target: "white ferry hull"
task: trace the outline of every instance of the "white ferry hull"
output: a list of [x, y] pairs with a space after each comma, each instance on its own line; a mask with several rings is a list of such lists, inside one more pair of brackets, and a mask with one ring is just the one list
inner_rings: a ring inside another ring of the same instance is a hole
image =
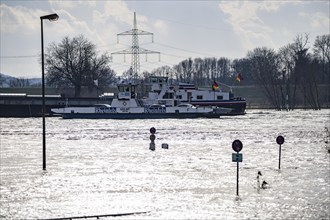
[[165, 119], [174, 118], [178, 119], [199, 118], [220, 118], [220, 114], [218, 113], [213, 112], [209, 113], [195, 113], [191, 112], [193, 113], [66, 113], [62, 114], [62, 118], [65, 119]]

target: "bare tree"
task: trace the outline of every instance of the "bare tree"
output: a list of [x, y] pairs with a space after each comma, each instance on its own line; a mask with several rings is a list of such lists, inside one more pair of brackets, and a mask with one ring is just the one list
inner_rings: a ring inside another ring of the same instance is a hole
[[4, 76], [0, 73], [0, 87], [2, 87], [5, 81], [6, 81]]
[[329, 84], [330, 82], [330, 74], [329, 70], [330, 66], [330, 35], [324, 35], [320, 36], [317, 36], [315, 41], [314, 44], [314, 55], [317, 60], [319, 60], [322, 66], [322, 73], [320, 77], [321, 83], [325, 83]]
[[263, 87], [265, 92], [266, 96], [275, 109], [281, 109], [281, 104], [282, 102], [280, 94], [279, 71], [279, 59], [277, 54], [271, 49], [264, 47], [261, 48], [257, 48], [252, 51], [249, 51], [247, 57], [250, 61], [251, 68], [253, 71], [256, 82]]
[[30, 83], [28, 79], [22, 78], [14, 78], [10, 80], [9, 83], [9, 87], [21, 88], [25, 87], [29, 87], [30, 85]]
[[216, 66], [217, 72], [217, 79], [224, 83], [229, 83], [228, 80], [230, 77], [230, 69], [231, 63], [229, 59], [222, 57], [223, 58], [219, 58], [216, 63], [218, 65]]
[[96, 87], [101, 88], [107, 85], [113, 81], [115, 77], [114, 71], [110, 69], [109, 64], [110, 60], [108, 54], [103, 54], [98, 57], [95, 45], [90, 42], [81, 35], [72, 39], [68, 37], [63, 38], [60, 44], [52, 43], [47, 49], [46, 59], [47, 81], [48, 85], [54, 85], [58, 87], [74, 86], [75, 90], [75, 97], [80, 97], [82, 86], [90, 88]]
[[293, 77], [293, 74], [295, 66], [295, 52], [291, 49], [293, 48], [292, 44], [290, 44], [281, 48], [280, 48], [278, 53], [281, 64], [282, 74], [282, 86], [281, 93], [282, 91], [282, 96], [285, 96], [285, 100], [283, 100], [283, 105], [286, 105], [286, 108], [289, 109], [293, 110], [295, 106], [296, 94], [296, 93], [292, 91], [296, 91], [297, 83], [297, 78]]
[[[312, 61], [312, 57], [308, 52], [309, 48], [307, 47], [308, 41], [308, 33], [303, 36], [298, 34], [293, 44], [291, 44], [295, 55], [294, 57], [295, 63], [293, 74], [295, 84], [298, 84], [298, 88], [302, 91], [303, 97], [304, 107], [310, 106], [314, 109], [320, 109], [319, 98], [319, 94], [317, 84], [317, 73], [316, 75], [317, 69], [316, 63]], [[294, 89], [294, 93], [296, 92]]]
[[193, 78], [194, 78], [194, 83], [198, 86], [203, 86], [207, 84], [206, 77], [205, 77], [203, 69], [204, 65], [204, 60], [203, 60], [200, 58], [195, 58], [194, 61], [194, 70], [195, 70]]

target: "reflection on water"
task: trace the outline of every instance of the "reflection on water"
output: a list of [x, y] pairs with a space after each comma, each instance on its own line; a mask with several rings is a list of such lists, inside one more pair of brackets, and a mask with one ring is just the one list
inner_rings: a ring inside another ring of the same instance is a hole
[[[250, 219], [330, 219], [330, 156], [325, 147], [325, 126], [329, 127], [329, 110], [283, 112], [261, 110], [248, 112], [245, 116], [225, 117], [218, 119], [151, 120], [63, 120], [59, 118], [46, 118], [47, 138], [47, 172], [42, 172], [42, 118], [1, 118], [1, 146], [0, 219], [13, 219], [51, 218], [133, 212], [149, 212], [144, 214], [121, 217], [127, 219]], [[231, 162], [232, 155], [231, 142], [239, 138], [243, 143], [243, 161], [240, 166], [239, 198], [236, 198], [236, 163]], [[149, 129], [154, 126], [157, 130], [156, 135], [156, 151], [149, 151]], [[279, 135], [285, 136], [285, 142], [282, 146], [281, 171], [278, 170], [278, 161], [279, 147], [274, 140]], [[258, 170], [262, 171], [262, 178], [269, 183], [269, 189], [258, 190], [256, 179]], [[161, 149], [161, 143], [169, 143], [169, 150]]]

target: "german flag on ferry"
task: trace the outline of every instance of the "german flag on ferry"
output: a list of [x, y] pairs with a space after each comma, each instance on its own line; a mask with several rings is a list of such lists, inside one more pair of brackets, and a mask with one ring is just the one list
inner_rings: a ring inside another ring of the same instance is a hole
[[217, 91], [219, 89], [219, 85], [214, 81], [213, 86], [212, 84], [212, 89], [213, 91]]
[[243, 78], [239, 73], [236, 78], [236, 80], [240, 82], [242, 79], [243, 81]]

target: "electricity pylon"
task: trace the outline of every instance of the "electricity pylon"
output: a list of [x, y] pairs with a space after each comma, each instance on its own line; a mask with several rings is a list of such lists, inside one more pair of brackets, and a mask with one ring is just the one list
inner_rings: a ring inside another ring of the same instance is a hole
[[119, 42], [119, 36], [132, 35], [132, 44], [131, 48], [116, 52], [112, 53], [111, 54], [111, 55], [116, 54], [130, 54], [132, 55], [131, 60], [131, 67], [130, 72], [131, 70], [131, 77], [132, 75], [135, 80], [138, 77], [140, 69], [140, 59], [139, 55], [142, 54], [160, 54], [160, 52], [148, 50], [143, 48], [139, 47], [139, 43], [138, 36], [141, 35], [151, 35], [152, 37], [152, 43], [153, 41], [153, 33], [147, 32], [142, 30], [138, 30], [137, 27], [136, 17], [136, 13], [134, 11], [134, 14], [133, 29], [117, 34], [117, 42]]

